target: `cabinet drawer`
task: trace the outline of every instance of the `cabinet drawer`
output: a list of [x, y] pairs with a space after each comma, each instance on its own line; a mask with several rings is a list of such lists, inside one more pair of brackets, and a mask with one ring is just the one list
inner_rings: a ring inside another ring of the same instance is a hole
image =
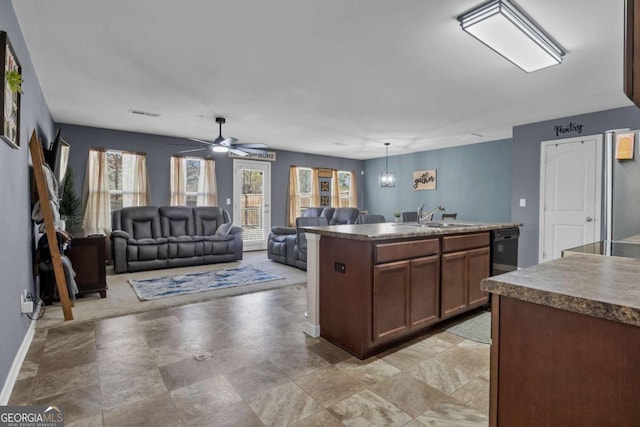
[[490, 235], [488, 231], [483, 233], [478, 233], [453, 236], [444, 236], [442, 239], [442, 253], [452, 252], [482, 247], [490, 245]]
[[375, 262], [376, 264], [420, 257], [436, 254], [439, 252], [439, 243], [438, 239], [430, 239], [426, 240], [420, 240], [405, 242], [378, 244], [375, 245]]

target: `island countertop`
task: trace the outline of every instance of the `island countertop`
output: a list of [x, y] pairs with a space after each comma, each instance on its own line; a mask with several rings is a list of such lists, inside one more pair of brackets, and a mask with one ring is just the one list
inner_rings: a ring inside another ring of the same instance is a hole
[[577, 254], [485, 279], [481, 283], [482, 290], [503, 296], [568, 311], [606, 319], [640, 327], [640, 287], [637, 282], [640, 275], [640, 261], [636, 259], [608, 256], [599, 256]]
[[334, 237], [357, 240], [386, 240], [404, 238], [436, 236], [448, 234], [455, 234], [487, 231], [517, 227], [522, 225], [518, 223], [492, 223], [461, 221], [446, 221], [444, 222], [430, 222], [431, 226], [421, 225], [414, 223], [389, 223], [367, 224], [338, 225], [328, 226], [313, 226], [301, 227], [305, 232]]

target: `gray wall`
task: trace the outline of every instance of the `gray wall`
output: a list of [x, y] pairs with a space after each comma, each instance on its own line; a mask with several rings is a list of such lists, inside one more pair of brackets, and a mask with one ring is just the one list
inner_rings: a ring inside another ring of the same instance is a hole
[[14, 149], [0, 140], [0, 197], [3, 207], [0, 214], [0, 232], [4, 243], [0, 247], [0, 271], [2, 275], [0, 282], [0, 358], [0, 385], [4, 385], [7, 375], [31, 321], [20, 313], [19, 296], [26, 289], [35, 294], [32, 266], [33, 237], [30, 216], [30, 162], [28, 143], [30, 134], [35, 128], [43, 140], [50, 142], [53, 134], [53, 122], [44, 98], [15, 14], [10, 1], [0, 1], [0, 30], [7, 33], [22, 67], [23, 81], [23, 95], [21, 101], [20, 150]]
[[[186, 139], [122, 131], [64, 124], [57, 124], [61, 129], [61, 137], [71, 145], [69, 164], [76, 174], [74, 183], [77, 193], [81, 196], [89, 147], [98, 147], [143, 152], [147, 153], [147, 161], [150, 184], [150, 204], [155, 205], [167, 205], [169, 201], [170, 157], [182, 149], [192, 147], [180, 147], [181, 144], [195, 144]], [[286, 221], [289, 169], [291, 165], [311, 167], [320, 167], [354, 171], [358, 177], [358, 187], [362, 184], [360, 175], [363, 165], [363, 161], [326, 156], [322, 156], [285, 151], [271, 150], [277, 152], [277, 161], [272, 164], [272, 202], [271, 225], [285, 225]], [[232, 205], [226, 205], [226, 198], [233, 199], [233, 176], [232, 169], [233, 161], [224, 154], [215, 154], [219, 205], [232, 212]]]
[[[380, 188], [378, 181], [380, 172], [385, 170], [385, 158], [365, 160], [364, 206], [370, 213], [383, 214], [390, 222], [395, 211], [416, 211], [419, 205], [424, 204], [426, 209], [432, 209], [443, 203], [448, 213], [457, 213], [459, 220], [499, 222], [510, 220], [511, 169], [512, 145], [511, 139], [496, 141], [389, 157], [389, 170], [396, 173], [396, 186], [392, 188]], [[413, 189], [413, 171], [437, 169], [437, 190], [417, 191]], [[441, 214], [436, 214], [434, 218], [439, 219]]]
[[[629, 128], [636, 129], [640, 127], [640, 110], [633, 106], [573, 116], [518, 126], [513, 127], [512, 174], [511, 215], [512, 221], [523, 223], [519, 244], [519, 267], [526, 267], [538, 263], [539, 217], [540, 167], [541, 142], [550, 140], [589, 135], [601, 134], [608, 130], [618, 128]], [[556, 126], [565, 126], [571, 123], [583, 125], [581, 133], [576, 130], [556, 135]], [[519, 207], [520, 198], [526, 198], [527, 206], [523, 208]]]

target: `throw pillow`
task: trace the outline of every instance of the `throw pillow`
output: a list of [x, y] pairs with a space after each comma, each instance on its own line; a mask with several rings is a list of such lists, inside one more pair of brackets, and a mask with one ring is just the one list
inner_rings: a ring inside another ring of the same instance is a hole
[[216, 231], [215, 235], [228, 235], [233, 225], [232, 223], [224, 223], [220, 225]]

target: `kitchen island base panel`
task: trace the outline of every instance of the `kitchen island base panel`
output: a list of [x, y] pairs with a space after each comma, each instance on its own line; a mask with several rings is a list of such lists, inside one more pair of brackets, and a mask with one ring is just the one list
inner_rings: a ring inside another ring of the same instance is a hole
[[491, 366], [491, 393], [490, 426], [602, 426], [606, 425], [625, 426], [640, 426], [640, 405], [637, 400], [640, 395], [640, 336], [637, 327], [592, 316], [571, 312], [494, 294], [493, 303]]

